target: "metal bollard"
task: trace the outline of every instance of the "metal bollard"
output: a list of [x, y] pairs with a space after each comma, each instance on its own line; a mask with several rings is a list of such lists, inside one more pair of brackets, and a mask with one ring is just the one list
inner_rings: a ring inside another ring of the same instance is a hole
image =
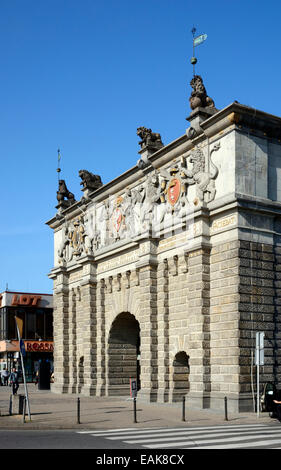
[[78, 396], [77, 401], [77, 424], [81, 424], [80, 421], [80, 399]]
[[134, 406], [134, 423], [137, 423], [137, 419], [136, 404], [136, 398], [135, 396], [133, 400]]
[[228, 417], [227, 402], [227, 397], [224, 397], [225, 416], [225, 420], [228, 421]]
[[9, 410], [9, 415], [12, 415], [12, 395], [10, 395]]
[[185, 421], [185, 397], [183, 397], [182, 406], [182, 421]]

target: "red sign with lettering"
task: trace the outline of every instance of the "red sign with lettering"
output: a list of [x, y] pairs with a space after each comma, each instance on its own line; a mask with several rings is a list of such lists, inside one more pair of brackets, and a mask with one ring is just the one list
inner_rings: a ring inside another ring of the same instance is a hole
[[25, 348], [26, 352], [53, 352], [54, 348], [53, 346], [53, 342], [39, 341], [24, 341], [25, 345]]

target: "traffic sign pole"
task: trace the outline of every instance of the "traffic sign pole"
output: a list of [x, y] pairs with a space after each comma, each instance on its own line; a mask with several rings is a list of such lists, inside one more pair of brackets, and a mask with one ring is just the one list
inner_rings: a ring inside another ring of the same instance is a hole
[[259, 400], [260, 380], [260, 365], [264, 365], [264, 339], [265, 333], [263, 332], [257, 332], [256, 335], [256, 356], [257, 376], [257, 417], [259, 417], [259, 411], [260, 405]]

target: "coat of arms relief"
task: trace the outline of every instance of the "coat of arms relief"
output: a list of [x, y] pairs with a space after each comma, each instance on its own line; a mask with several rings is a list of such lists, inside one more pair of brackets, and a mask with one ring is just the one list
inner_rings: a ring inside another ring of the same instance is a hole
[[122, 194], [109, 198], [98, 207], [94, 204], [91, 209], [91, 215], [81, 216], [70, 222], [65, 226], [61, 245], [58, 251], [58, 257], [60, 261], [69, 261], [80, 256], [93, 254], [102, 247], [110, 246], [120, 240], [135, 239], [150, 233], [154, 226], [158, 226], [157, 233], [160, 234], [159, 228], [166, 218], [175, 217], [182, 221], [186, 214], [204, 203], [208, 203], [214, 200], [216, 193], [215, 181], [218, 175], [218, 168], [214, 163], [212, 157], [214, 152], [219, 150], [221, 144], [216, 144], [210, 150], [209, 155], [205, 155], [203, 148], [197, 147], [181, 157], [180, 161], [174, 163], [167, 168], [153, 169], [142, 182], [133, 188], [127, 188]]

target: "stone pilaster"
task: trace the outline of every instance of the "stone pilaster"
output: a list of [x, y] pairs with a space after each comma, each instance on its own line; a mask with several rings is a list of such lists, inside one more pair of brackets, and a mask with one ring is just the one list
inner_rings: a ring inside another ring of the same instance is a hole
[[210, 318], [211, 348], [212, 353], [211, 358], [211, 400], [210, 407], [218, 409], [224, 407], [224, 397], [227, 396], [228, 400], [228, 408], [232, 411], [237, 411], [239, 389], [244, 386], [239, 380], [239, 360], [243, 370], [245, 363], [245, 358], [239, 358], [239, 265], [239, 240], [233, 240], [233, 241], [221, 243], [213, 247], [211, 251], [210, 286], [211, 286], [210, 303]]
[[273, 381], [276, 386], [281, 383], [281, 299], [281, 247], [275, 245], [274, 254], [274, 270], [275, 274], [273, 288], [274, 286], [274, 297], [273, 301], [274, 307], [274, 322], [272, 334], [268, 342], [269, 350], [272, 354], [272, 375]]
[[96, 277], [96, 266], [89, 256], [84, 260], [83, 267], [83, 277], [80, 286], [81, 294], [80, 320], [78, 326], [77, 336], [82, 342], [79, 346], [80, 351], [79, 366], [78, 364], [80, 380], [80, 392], [85, 395], [92, 395], [96, 393], [96, 363], [97, 353], [96, 342], [97, 338], [96, 331], [97, 314], [96, 297], [97, 286]]
[[157, 340], [158, 336], [157, 325], [157, 264], [155, 255], [156, 251], [156, 244], [151, 241], [146, 241], [142, 247], [142, 256], [140, 262], [136, 265], [139, 270], [141, 316], [140, 320], [141, 340], [141, 390], [138, 397], [151, 401], [157, 401], [158, 383], [158, 351]]
[[157, 354], [158, 358], [158, 402], [167, 402], [169, 399], [170, 384], [169, 375], [169, 289], [168, 266], [167, 258], [160, 263], [158, 264], [157, 277], [157, 308], [158, 312], [157, 316], [158, 326], [158, 350]]
[[210, 318], [209, 314], [210, 300], [210, 265], [209, 248], [204, 246], [202, 248], [189, 253], [189, 278], [188, 301], [188, 330], [187, 341], [189, 346], [190, 360], [190, 391], [188, 398], [197, 406], [205, 408], [209, 406], [210, 388]]
[[54, 351], [54, 370], [55, 382], [53, 383], [51, 388], [54, 393], [67, 393], [69, 384], [69, 359], [68, 355], [69, 333], [68, 326], [69, 302], [68, 279], [64, 268], [61, 269], [57, 270], [55, 279], [56, 285], [54, 293], [54, 317], [53, 322], [54, 342], [55, 346]]
[[104, 396], [106, 391], [106, 357], [107, 349], [105, 337], [105, 279], [100, 279], [97, 284], [97, 297], [96, 302], [97, 306], [96, 329], [96, 396]]
[[80, 299], [80, 289], [72, 288], [70, 295], [70, 299], [69, 318], [68, 316], [69, 323], [68, 327], [69, 333], [69, 349], [68, 353], [69, 359], [69, 388], [68, 393], [77, 393], [77, 340], [76, 333], [77, 331], [76, 306]]
[[254, 357], [256, 332], [265, 331], [265, 336], [264, 365], [260, 367], [260, 392], [266, 382], [276, 382], [277, 376], [275, 367], [276, 363], [276, 346], [275, 342], [276, 322], [276, 310], [278, 307], [278, 296], [276, 296], [275, 283], [275, 276], [278, 275], [278, 263], [275, 258], [272, 245], [244, 241], [240, 241], [240, 247], [239, 251], [240, 263], [239, 269], [240, 273], [239, 291], [240, 297], [239, 302], [240, 324], [239, 322], [240, 336], [239, 344], [240, 350], [239, 389], [239, 411], [254, 411], [253, 402], [251, 398], [253, 393], [256, 393], [256, 369]]
[[140, 268], [140, 292], [141, 316], [141, 391], [139, 395], [151, 401], [157, 401], [158, 377], [158, 360], [157, 356], [158, 351], [157, 344], [157, 271], [156, 266], [149, 265]]

